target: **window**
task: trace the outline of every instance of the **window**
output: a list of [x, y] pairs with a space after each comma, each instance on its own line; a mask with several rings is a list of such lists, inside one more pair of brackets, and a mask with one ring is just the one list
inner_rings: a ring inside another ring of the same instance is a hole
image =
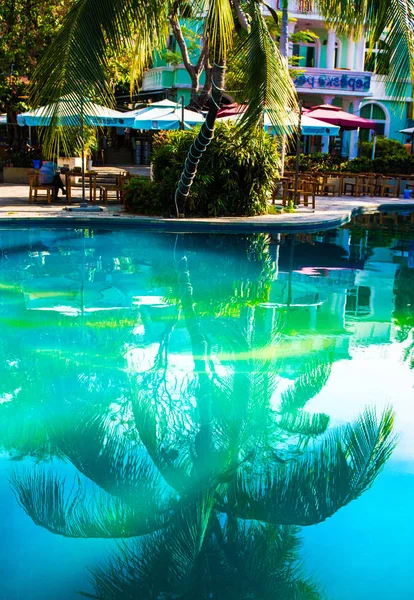
[[[383, 40], [379, 40], [375, 45], [371, 52], [367, 51], [365, 55], [365, 65], [364, 67], [365, 71], [369, 71], [374, 72], [380, 75], [387, 75], [389, 71], [389, 61], [385, 59], [384, 53], [385, 45]], [[368, 43], [367, 46], [368, 49]]]
[[293, 56], [299, 57], [298, 66], [301, 67], [306, 67], [310, 68], [318, 66], [317, 57], [317, 44], [315, 43], [303, 44], [293, 44]]
[[371, 298], [371, 291], [369, 287], [365, 286], [357, 286], [347, 290], [347, 294], [345, 311], [347, 315], [354, 316], [354, 317], [365, 316], [371, 314], [370, 302]]
[[[380, 105], [376, 103], [369, 103], [361, 107], [360, 114], [361, 117], [366, 118], [372, 120], [376, 122], [375, 131], [375, 135], [387, 135], [387, 127], [388, 121], [386, 113]], [[372, 130], [364, 130], [360, 129], [360, 141], [370, 141], [373, 135]]]
[[334, 64], [334, 68], [336, 69], [340, 68], [341, 54], [341, 46], [339, 41], [337, 39], [335, 45]]

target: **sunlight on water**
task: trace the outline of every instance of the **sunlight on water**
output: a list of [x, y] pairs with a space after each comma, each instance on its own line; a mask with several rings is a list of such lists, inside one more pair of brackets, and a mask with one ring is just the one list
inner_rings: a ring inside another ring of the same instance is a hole
[[335, 231], [297, 236], [172, 234], [81, 229], [0, 230], [0, 511], [0, 598], [10, 600], [71, 600], [83, 593], [100, 599], [219, 600], [387, 600], [411, 598], [414, 478], [414, 230], [401, 218], [398, 225], [371, 228], [373, 219]]

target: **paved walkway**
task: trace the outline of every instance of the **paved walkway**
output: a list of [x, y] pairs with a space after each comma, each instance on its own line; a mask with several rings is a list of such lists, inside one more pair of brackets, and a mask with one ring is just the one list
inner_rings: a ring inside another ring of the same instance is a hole
[[[35, 221], [39, 224], [44, 220], [54, 219], [63, 220], [73, 220], [79, 223], [95, 221], [108, 226], [116, 220], [126, 226], [153, 228], [163, 230], [186, 231], [276, 231], [280, 232], [299, 231], [314, 231], [336, 227], [347, 222], [356, 214], [374, 212], [392, 212], [397, 211], [414, 212], [414, 200], [383, 198], [318, 197], [315, 211], [302, 207], [293, 213], [284, 213], [254, 217], [240, 217], [209, 219], [164, 219], [156, 217], [142, 217], [125, 213], [121, 205], [113, 203], [102, 205], [102, 212], [70, 212], [64, 198], [59, 198], [52, 205], [39, 201], [35, 204], [29, 205], [28, 200], [29, 187], [24, 185], [0, 184], [0, 222], [11, 224], [21, 224]], [[74, 189], [74, 206], [80, 206], [80, 190]]]

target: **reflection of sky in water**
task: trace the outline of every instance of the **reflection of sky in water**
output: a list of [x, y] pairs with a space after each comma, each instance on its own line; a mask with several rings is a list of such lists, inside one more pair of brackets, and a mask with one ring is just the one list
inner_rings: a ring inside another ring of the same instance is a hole
[[[234, 355], [208, 320], [219, 314], [224, 327], [245, 327], [268, 341], [272, 324], [280, 323], [283, 333], [275, 350], [280, 368], [272, 405], [276, 408], [283, 393], [293, 385], [306, 359], [313, 356], [332, 361], [328, 380], [306, 407], [309, 412], [329, 414], [332, 426], [354, 421], [368, 404], [378, 411], [391, 404], [396, 411], [397, 448], [372, 489], [322, 523], [302, 530], [304, 566], [325, 588], [331, 600], [397, 600], [411, 597], [411, 541], [414, 537], [412, 502], [414, 495], [414, 411], [413, 407], [414, 371], [403, 357], [412, 335], [409, 327], [405, 342], [397, 341], [399, 325], [392, 321], [399, 292], [400, 313], [412, 320], [412, 309], [401, 290], [404, 284], [412, 298], [413, 279], [397, 241], [369, 242], [364, 234], [351, 244], [348, 230], [298, 241], [292, 256], [287, 238], [270, 249], [271, 257], [278, 257], [276, 276], [266, 293], [256, 239], [249, 244], [229, 236], [184, 236], [197, 309], [211, 339], [211, 351], [218, 376], [225, 378], [231, 371], [233, 358], [242, 365], [246, 359], [271, 357], [273, 350], [246, 349]], [[176, 320], [173, 251], [175, 236], [127, 232], [83, 237], [65, 231], [17, 232], [22, 245], [13, 254], [10, 241], [0, 237], [0, 247], [5, 247], [0, 268], [0, 288], [7, 299], [0, 302], [0, 320], [4, 335], [2, 351], [11, 339], [13, 350], [35, 356], [79, 362], [78, 371], [86, 378], [89, 371], [100, 374], [108, 386], [108, 414], [114, 428], [120, 423], [128, 436], [130, 408], [118, 417], [124, 398], [117, 395], [117, 386], [126, 386], [127, 373], [143, 373], [161, 358], [159, 338]], [[5, 452], [0, 459], [0, 508], [4, 516], [0, 524], [0, 598], [10, 600], [68, 600], [76, 597], [73, 590], [91, 591], [85, 579], [86, 569], [108, 554], [112, 541], [69, 539], [54, 535], [34, 524], [17, 503], [7, 480], [9, 472], [27, 463], [7, 461]], [[169, 339], [169, 369], [162, 390], [171, 402], [194, 385], [190, 338], [182, 320]], [[16, 387], [0, 389], [0, 412], [11, 408], [22, 390], [17, 378]], [[26, 367], [19, 356], [8, 363], [7, 377]], [[71, 480], [75, 469], [66, 463], [55, 461], [61, 474]], [[36, 413], [18, 415], [13, 427], [30, 424]], [[59, 380], [60, 372], [44, 373], [44, 382]], [[191, 416], [183, 417], [182, 426], [191, 432]], [[53, 418], [58, 422], [62, 414], [57, 409]], [[185, 408], [190, 415], [194, 401]], [[63, 380], [62, 395], [68, 393]]]

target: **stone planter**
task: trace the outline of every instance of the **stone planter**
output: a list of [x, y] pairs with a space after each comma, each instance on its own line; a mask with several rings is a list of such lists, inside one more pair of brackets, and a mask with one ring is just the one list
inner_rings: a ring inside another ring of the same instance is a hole
[[29, 185], [29, 173], [32, 169], [28, 167], [3, 167], [3, 179], [4, 183], [25, 184]]

